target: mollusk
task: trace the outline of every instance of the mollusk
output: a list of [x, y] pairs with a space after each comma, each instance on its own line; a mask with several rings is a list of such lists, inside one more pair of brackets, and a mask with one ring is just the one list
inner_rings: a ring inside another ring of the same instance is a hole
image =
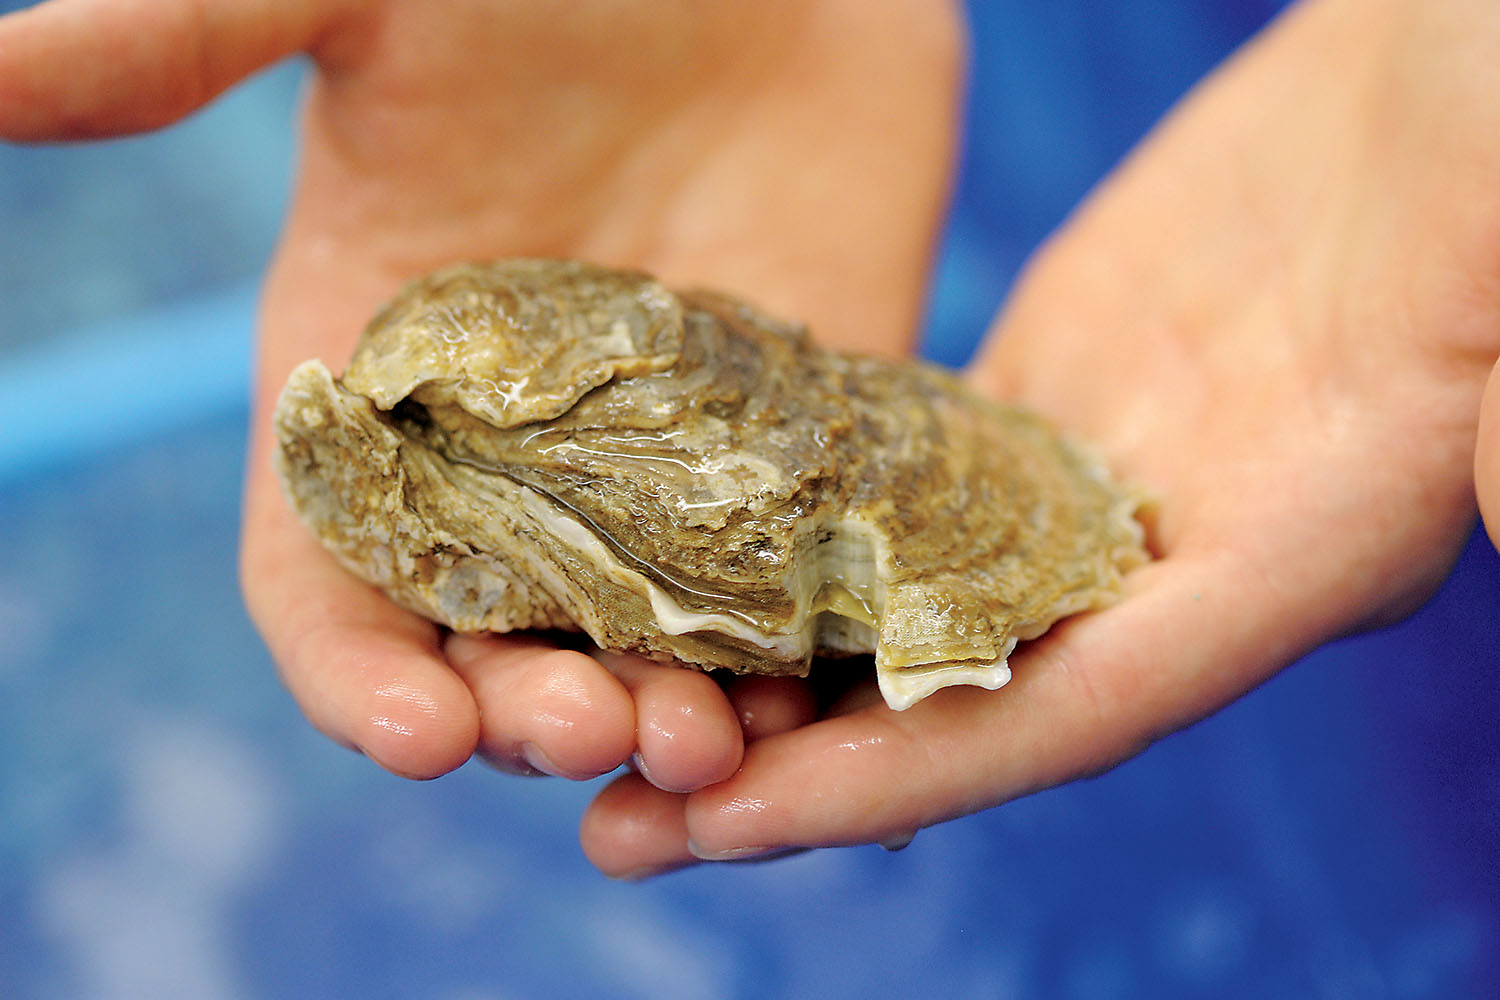
[[804, 675], [814, 656], [873, 653], [880, 692], [898, 710], [949, 684], [1001, 687], [1015, 643], [1037, 636], [1060, 618], [1113, 600], [1124, 572], [1146, 560], [1134, 494], [1114, 484], [1102, 465], [1035, 416], [982, 399], [937, 367], [836, 353], [816, 347], [805, 331], [721, 293], [670, 291], [648, 275], [571, 261], [509, 260], [453, 266], [411, 283], [371, 321], [341, 379], [315, 359], [293, 370], [274, 414], [280, 475], [292, 506], [342, 563], [408, 609], [462, 632], [581, 628], [599, 647], [736, 672]]

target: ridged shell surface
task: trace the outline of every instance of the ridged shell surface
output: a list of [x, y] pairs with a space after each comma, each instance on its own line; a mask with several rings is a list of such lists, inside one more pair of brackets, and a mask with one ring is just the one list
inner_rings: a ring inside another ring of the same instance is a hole
[[1111, 601], [1124, 571], [1146, 560], [1134, 495], [1114, 484], [1100, 464], [1034, 416], [983, 400], [938, 367], [823, 351], [803, 330], [720, 293], [669, 290], [649, 276], [572, 261], [510, 260], [455, 266], [409, 284], [369, 325], [343, 377], [310, 360], [291, 373], [275, 413], [280, 474], [293, 507], [344, 565], [410, 609], [461, 632], [581, 628], [600, 646], [705, 668], [801, 676], [815, 656], [873, 652], [881, 693], [898, 710], [952, 683], [998, 687], [1010, 677], [1006, 661], [1017, 641], [1037, 636], [1060, 617]]

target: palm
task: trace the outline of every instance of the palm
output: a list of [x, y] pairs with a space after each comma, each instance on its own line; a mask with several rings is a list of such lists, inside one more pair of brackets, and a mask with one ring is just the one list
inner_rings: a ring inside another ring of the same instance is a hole
[[[342, 362], [363, 319], [401, 279], [458, 258], [503, 255], [567, 255], [647, 267], [670, 281], [755, 289], [789, 314], [810, 317], [823, 335], [894, 352], [908, 344], [942, 196], [950, 139], [951, 53], [938, 47], [885, 78], [890, 90], [854, 92], [860, 68], [818, 57], [834, 27], [803, 9], [801, 31], [746, 36], [730, 5], [713, 17], [612, 20], [587, 13], [534, 25], [518, 11], [453, 7], [434, 20], [431, 4], [392, 8], [351, 64], [336, 63], [309, 98], [302, 183], [267, 292], [259, 400], [264, 413], [290, 366], [312, 353]], [[514, 757], [518, 726], [486, 701], [517, 702], [512, 690], [495, 686], [493, 664], [465, 671], [466, 692], [433, 651], [436, 631], [413, 619], [400, 622], [399, 650], [372, 684], [364, 678], [342, 710], [321, 693], [330, 658], [379, 658], [392, 628], [384, 602], [335, 579], [327, 558], [287, 514], [257, 457], [246, 531], [246, 592], [290, 684], [318, 723], [336, 736], [363, 727], [352, 739], [397, 771], [423, 773], [450, 767], [474, 748], [472, 739], [440, 736], [436, 761], [362, 721], [390, 714], [365, 702], [372, 687], [448, 699], [423, 710], [412, 733], [462, 717], [471, 690], [488, 725], [478, 744], [494, 758]], [[563, 714], [607, 714], [606, 736], [627, 713], [595, 665], [575, 655], [568, 668], [551, 661], [546, 669], [584, 672], [584, 695]], [[583, 746], [552, 748], [564, 773], [585, 774], [618, 764], [631, 732]], [[359, 638], [301, 624], [313, 593], [341, 602]], [[745, 82], [785, 64], [813, 67], [796, 90], [766, 92]], [[869, 163], [879, 164], [867, 187], [849, 188], [841, 179]], [[442, 29], [414, 63], [404, 39]], [[297, 566], [308, 575], [304, 588], [270, 590]], [[897, 136], [920, 152], [897, 157], [885, 148]]]
[[[647, 852], [622, 853], [616, 845], [634, 818], [654, 815], [663, 835], [708, 856], [739, 856], [732, 848], [902, 840], [914, 829], [1117, 763], [1164, 733], [1209, 713], [1324, 639], [1407, 612], [1441, 580], [1472, 522], [1475, 421], [1486, 378], [1500, 348], [1500, 285], [1492, 262], [1500, 208], [1485, 188], [1500, 168], [1499, 122], [1489, 97], [1497, 76], [1483, 44], [1466, 44], [1475, 22], [1437, 20], [1442, 64], [1428, 68], [1378, 59], [1332, 70], [1323, 61], [1343, 23], [1315, 5], [1298, 12], [1200, 91], [1082, 210], [1032, 265], [969, 376], [986, 391], [1031, 404], [1103, 448], [1118, 470], [1157, 495], [1148, 517], [1159, 561], [1132, 576], [1126, 601], [1063, 626], [1015, 657], [1016, 681], [999, 695], [951, 689], [898, 716], [877, 703], [755, 742], [735, 778], [668, 806], [660, 793], [629, 777], [607, 791], [585, 822], [586, 843], [605, 867], [625, 867]], [[1398, 74], [1424, 81], [1399, 110], [1366, 102]]]
[[[1017, 656], [1015, 682], [999, 695], [951, 688], [898, 715], [857, 691], [821, 720], [801, 684], [752, 681], [721, 687], [693, 672], [553, 649], [533, 639], [449, 640], [343, 575], [285, 509], [266, 470], [264, 437], [254, 445], [243, 552], [246, 597], [295, 695], [316, 724], [402, 774], [440, 774], [479, 749], [498, 763], [585, 778], [635, 757], [641, 769], [612, 783], [584, 816], [583, 845], [600, 868], [622, 874], [780, 846], [902, 840], [917, 828], [1115, 763], [1164, 732], [1213, 710], [1320, 640], [1408, 609], [1440, 578], [1473, 514], [1472, 460], [1483, 379], [1500, 349], [1500, 238], [1497, 19], [1484, 0], [1381, 6], [1322, 0], [1306, 3], [1197, 94], [1082, 210], [1034, 263], [969, 377], [984, 390], [1031, 404], [1102, 448], [1120, 472], [1156, 493], [1151, 536], [1162, 559], [1134, 575], [1120, 605], [1064, 624]], [[698, 7], [580, 5], [539, 20], [524, 3], [237, 4], [158, 0], [159, 33], [132, 22], [134, 76], [100, 54], [99, 19], [121, 14], [105, 0], [58, 0], [0, 23], [2, 133], [28, 138], [134, 130], [180, 115], [259, 64], [306, 44], [322, 67], [307, 106], [301, 180], [264, 300], [256, 428], [290, 365], [312, 354], [341, 365], [365, 316], [408, 275], [460, 257], [568, 253], [743, 291], [839, 344], [895, 353], [908, 346], [947, 172], [957, 44], [950, 16], [924, 0], [894, 3], [868, 18], [856, 0]], [[1490, 401], [1488, 447], [1500, 454], [1500, 407]]]
[[[387, 4], [321, 47], [327, 71], [314, 84], [305, 117], [302, 175], [276, 277], [304, 304], [335, 301], [353, 319], [336, 334], [347, 338], [370, 309], [399, 280], [469, 254], [564, 254], [647, 267], [668, 281], [753, 290], [775, 310], [809, 319], [823, 337], [896, 351], [909, 342], [944, 192], [951, 141], [956, 59], [945, 18], [909, 17], [871, 33], [861, 58], [826, 58], [853, 19], [836, 4], [789, 6], [783, 23], [748, 17], [739, 5], [717, 5], [710, 13], [620, 12], [614, 4], [574, 5], [567, 17], [536, 18], [530, 4]], [[326, 279], [349, 283], [346, 296], [330, 295]]]
[[[672, 734], [662, 719], [678, 703], [722, 699], [714, 685], [627, 663], [608, 673], [593, 660], [530, 640], [442, 646], [442, 635], [344, 575], [288, 513], [269, 471], [266, 414], [288, 370], [309, 355], [341, 367], [366, 317], [405, 278], [458, 258], [507, 255], [572, 255], [649, 268], [670, 281], [740, 289], [776, 310], [808, 320], [824, 339], [897, 354], [909, 345], [947, 182], [957, 81], [957, 31], [950, 11], [922, 0], [865, 17], [860, 3], [668, 5], [574, 4], [543, 18], [527, 3], [203, 4], [165, 0], [143, 12], [88, 0], [60, 0], [6, 19], [2, 30], [17, 100], [0, 91], [0, 131], [24, 138], [112, 133], [154, 126], [182, 114], [264, 62], [307, 45], [320, 67], [307, 99], [297, 191], [264, 296], [242, 567], [247, 602], [294, 694], [317, 726], [402, 774], [432, 775], [458, 765], [477, 748], [504, 766], [545, 760], [548, 769], [578, 777], [614, 768], [636, 748], [636, 730]], [[699, 755], [638, 748], [689, 787], [724, 776], [739, 762], [738, 734], [721, 739]], [[111, 16], [140, 46], [108, 51]]]

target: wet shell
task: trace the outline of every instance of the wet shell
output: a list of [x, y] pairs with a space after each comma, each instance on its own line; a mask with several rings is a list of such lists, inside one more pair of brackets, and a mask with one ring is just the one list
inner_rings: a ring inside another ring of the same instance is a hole
[[873, 653], [880, 690], [898, 710], [949, 684], [1000, 687], [1010, 676], [1006, 661], [1017, 641], [1037, 636], [1060, 617], [1110, 601], [1124, 571], [1146, 560], [1133, 496], [1035, 416], [984, 401], [937, 367], [825, 352], [805, 332], [720, 293], [670, 291], [647, 275], [567, 261], [513, 260], [453, 267], [412, 283], [371, 322], [341, 380], [314, 359], [292, 372], [275, 411], [279, 468], [292, 506], [345, 566], [415, 612], [462, 632], [581, 628], [601, 647], [738, 672], [803, 675], [815, 655]]

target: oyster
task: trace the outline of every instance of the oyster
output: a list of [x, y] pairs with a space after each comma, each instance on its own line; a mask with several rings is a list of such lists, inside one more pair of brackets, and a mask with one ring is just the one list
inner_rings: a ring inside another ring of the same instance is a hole
[[452, 267], [411, 283], [372, 320], [341, 380], [314, 359], [292, 372], [275, 410], [279, 468], [292, 506], [345, 565], [407, 608], [461, 632], [576, 627], [601, 647], [738, 672], [804, 675], [814, 655], [873, 653], [880, 691], [899, 710], [947, 685], [1001, 686], [1012, 648], [1064, 616], [1111, 600], [1123, 571], [1145, 560], [1135, 498], [1036, 417], [981, 400], [937, 367], [826, 352], [805, 332], [720, 293], [670, 291], [647, 275], [567, 261], [510, 260]]

